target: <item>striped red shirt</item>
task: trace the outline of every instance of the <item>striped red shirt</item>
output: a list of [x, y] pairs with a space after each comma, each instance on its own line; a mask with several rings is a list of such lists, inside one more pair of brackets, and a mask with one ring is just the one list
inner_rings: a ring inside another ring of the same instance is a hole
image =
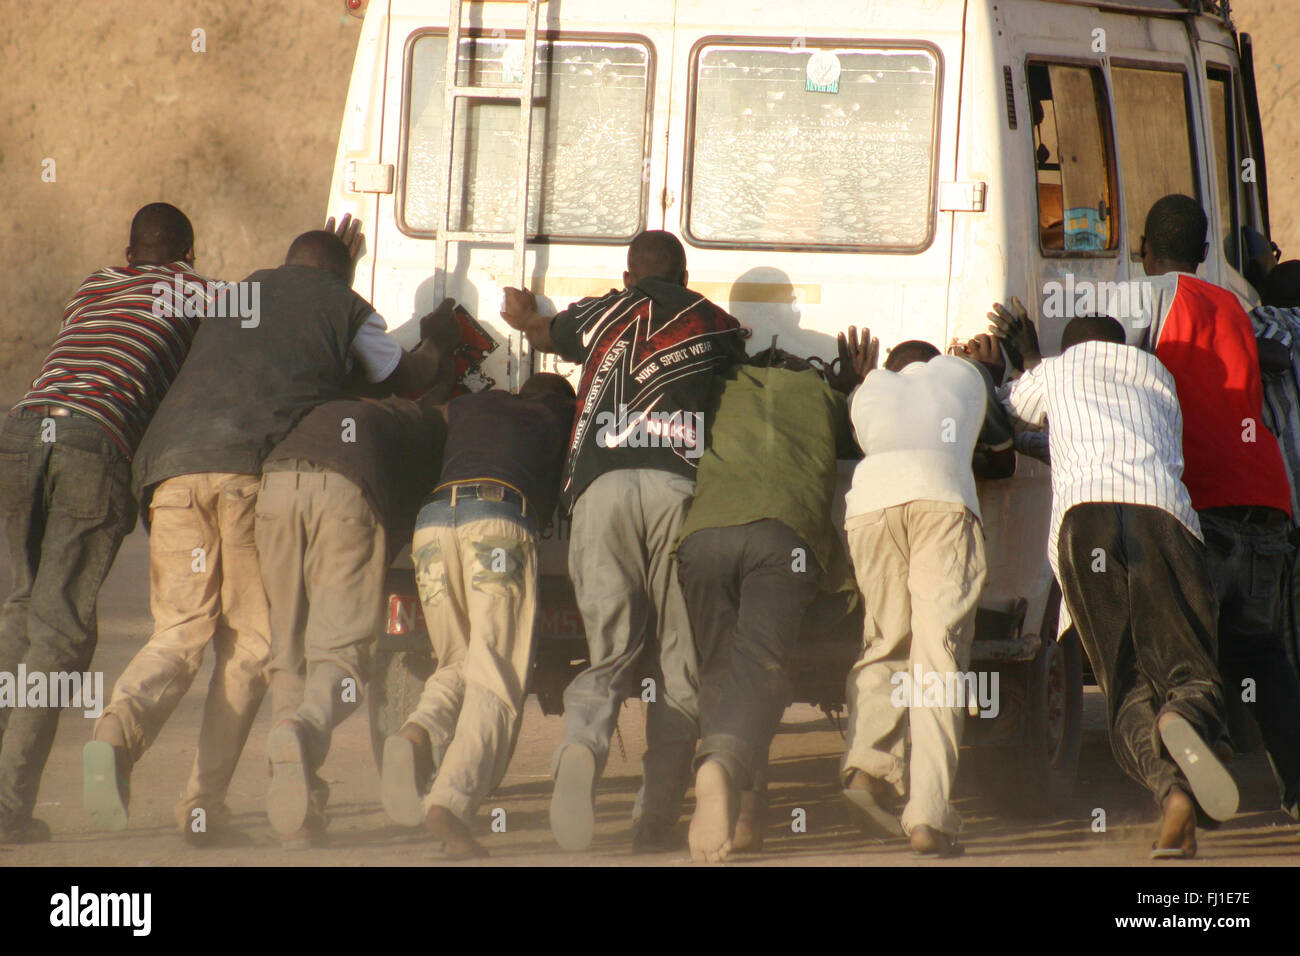
[[[201, 321], [200, 314], [211, 300], [206, 279], [197, 276], [186, 262], [178, 261], [163, 265], [110, 267], [91, 274], [82, 283], [65, 310], [60, 330], [31, 389], [15, 408], [44, 403], [73, 409], [99, 423], [130, 459], [153, 414], [179, 370]], [[177, 276], [184, 290], [178, 302]]]

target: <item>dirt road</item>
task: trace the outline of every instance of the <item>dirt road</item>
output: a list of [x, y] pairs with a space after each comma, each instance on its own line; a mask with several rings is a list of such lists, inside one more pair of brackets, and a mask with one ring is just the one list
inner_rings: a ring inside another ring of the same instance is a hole
[[[444, 862], [435, 841], [389, 823], [378, 803], [377, 777], [364, 712], [353, 716], [338, 732], [324, 774], [332, 789], [330, 847], [303, 851], [281, 850], [266, 820], [263, 804], [267, 781], [263, 742], [269, 729], [269, 707], [263, 708], [233, 783], [229, 804], [247, 845], [198, 851], [185, 845], [175, 831], [171, 811], [187, 777], [194, 754], [202, 697], [211, 669], [207, 666], [134, 774], [130, 828], [121, 834], [92, 830], [81, 807], [81, 751], [93, 724], [78, 711], [65, 712], [41, 790], [37, 812], [55, 831], [52, 844], [0, 849], [0, 866], [198, 865], [311, 866], [427, 865]], [[959, 806], [966, 820], [966, 857], [939, 865], [1145, 865], [1155, 812], [1144, 793], [1117, 771], [1106, 744], [1100, 695], [1091, 688], [1085, 703], [1086, 729], [1081, 777], [1071, 814], [1032, 822], [1002, 815], [963, 780]], [[542, 716], [532, 699], [508, 778], [479, 814], [476, 829], [493, 856], [481, 865], [692, 865], [684, 846], [677, 852], [642, 855], [630, 853], [630, 816], [643, 748], [641, 704], [628, 703], [620, 721], [622, 752], [617, 741], [598, 795], [597, 839], [589, 853], [574, 855], [560, 852], [548, 833], [549, 761], [561, 734], [561, 718]], [[734, 865], [916, 865], [904, 844], [865, 839], [850, 822], [837, 796], [836, 770], [843, 740], [829, 719], [810, 707], [791, 707], [773, 747], [771, 802], [764, 852]], [[1296, 826], [1276, 808], [1276, 793], [1265, 758], [1257, 755], [1239, 759], [1236, 770], [1242, 789], [1242, 815], [1215, 833], [1202, 833], [1200, 858], [1188, 865], [1294, 865], [1300, 858]], [[139, 528], [127, 540], [100, 598], [100, 645], [93, 667], [103, 671], [106, 692], [149, 633], [147, 539]], [[1096, 807], [1106, 810], [1106, 832], [1092, 830]], [[504, 832], [492, 832], [492, 810], [504, 810]], [[0, 556], [0, 581], [9, 581], [8, 563]], [[806, 831], [794, 833], [796, 816], [806, 818]]]

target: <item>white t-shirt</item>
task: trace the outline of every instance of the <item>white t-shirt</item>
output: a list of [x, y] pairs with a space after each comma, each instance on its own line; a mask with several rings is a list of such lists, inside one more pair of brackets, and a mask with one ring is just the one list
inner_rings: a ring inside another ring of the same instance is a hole
[[1176, 517], [1194, 536], [1201, 537], [1199, 522], [1181, 478], [1183, 468], [1182, 441], [1183, 422], [1173, 377], [1154, 355], [1138, 348], [1106, 342], [1090, 341], [1075, 345], [1059, 356], [1047, 358], [1015, 382], [1005, 404], [1017, 427], [1040, 428], [1047, 422], [1051, 460], [1052, 506], [1048, 558], [1059, 580], [1057, 552], [1061, 519], [1073, 505], [1090, 502], [1109, 502], [1158, 507]]
[[395, 338], [388, 332], [385, 319], [373, 310], [354, 337], [350, 348], [348, 365], [350, 370], [352, 359], [360, 363], [368, 382], [377, 383], [386, 380], [397, 367], [404, 351]]
[[850, 399], [851, 421], [864, 458], [856, 467], [846, 501], [846, 518], [915, 500], [941, 501], [963, 504], [979, 519], [980, 513], [972, 466], [973, 449], [984, 422], [988, 393], [979, 371], [968, 361], [952, 356], [938, 356], [927, 362], [915, 362], [896, 373], [881, 368], [871, 372]]

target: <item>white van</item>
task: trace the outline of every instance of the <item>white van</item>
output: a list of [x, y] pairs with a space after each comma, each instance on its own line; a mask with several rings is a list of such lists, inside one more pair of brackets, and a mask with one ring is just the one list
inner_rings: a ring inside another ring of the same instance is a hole
[[[627, 242], [642, 229], [671, 230], [687, 247], [691, 285], [753, 328], [753, 344], [833, 358], [835, 334], [850, 324], [869, 327], [886, 346], [921, 338], [941, 346], [986, 330], [989, 304], [1016, 296], [1042, 306], [1091, 283], [1120, 283], [1143, 276], [1137, 253], [1145, 213], [1156, 198], [1176, 191], [1200, 198], [1216, 238], [1201, 274], [1252, 301], [1258, 297], [1241, 272], [1247, 245], [1268, 236], [1265, 170], [1247, 36], [1237, 38], [1224, 3], [1207, 0], [786, 0], [553, 0], [540, 4], [535, 64], [526, 54], [527, 19], [535, 1], [347, 0], [364, 19], [338, 146], [328, 212], [361, 218], [369, 246], [357, 270], [356, 289], [415, 344], [417, 320], [447, 294], [462, 304], [501, 344], [483, 364], [479, 383], [515, 387], [535, 362], [498, 316], [502, 288], [523, 279], [554, 310], [620, 284]], [[1050, 492], [1045, 467], [1023, 457], [1013, 478], [980, 485], [990, 567], [971, 667], [1001, 670], [1001, 716], [968, 722], [967, 741], [997, 752], [995, 777], [1030, 808], [1055, 807], [1071, 793], [1079, 745], [1081, 662], [1077, 638], [1055, 642], [1059, 597], [1045, 559]], [[397, 575], [372, 696], [375, 733], [381, 736], [402, 719], [430, 662], [409, 579]], [[544, 556], [542, 642], [534, 688], [550, 712], [586, 649], [565, 570], [563, 522]], [[861, 633], [841, 623], [835, 634], [809, 634], [794, 664], [798, 698], [833, 710], [843, 704], [843, 678]], [[531, 69], [534, 92], [523, 261], [517, 262], [509, 235], [518, 229], [521, 109], [509, 92]], [[448, 25], [460, 16], [456, 83], [497, 90], [456, 102], [454, 131], [445, 131]], [[446, 274], [437, 269], [439, 223], [459, 231], [495, 234], [496, 242], [447, 242]], [[1045, 351], [1055, 351], [1065, 316], [1040, 321]]]

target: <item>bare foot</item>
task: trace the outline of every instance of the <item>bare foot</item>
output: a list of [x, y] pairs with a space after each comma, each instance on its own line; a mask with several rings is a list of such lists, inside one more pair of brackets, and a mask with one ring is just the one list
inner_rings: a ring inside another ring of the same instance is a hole
[[426, 817], [426, 826], [433, 835], [442, 842], [445, 855], [452, 859], [467, 859], [488, 856], [487, 851], [475, 841], [469, 828], [464, 824], [449, 810], [441, 806], [435, 805], [430, 808]]
[[764, 840], [763, 830], [765, 811], [765, 797], [758, 792], [751, 790], [740, 793], [739, 813], [732, 837], [732, 853], [756, 853], [761, 851]]
[[[1167, 858], [1194, 858], [1197, 849], [1196, 836], [1196, 813], [1194, 804], [1188, 795], [1179, 789], [1172, 789], [1164, 800], [1161, 830], [1159, 837], [1153, 849], [1156, 853]], [[1178, 851], [1178, 856], [1174, 857], [1174, 851]]]
[[702, 764], [696, 774], [695, 785], [696, 808], [689, 827], [688, 840], [692, 857], [696, 862], [721, 862], [730, 855], [739, 806], [738, 794], [724, 766], [717, 760], [709, 759]]

